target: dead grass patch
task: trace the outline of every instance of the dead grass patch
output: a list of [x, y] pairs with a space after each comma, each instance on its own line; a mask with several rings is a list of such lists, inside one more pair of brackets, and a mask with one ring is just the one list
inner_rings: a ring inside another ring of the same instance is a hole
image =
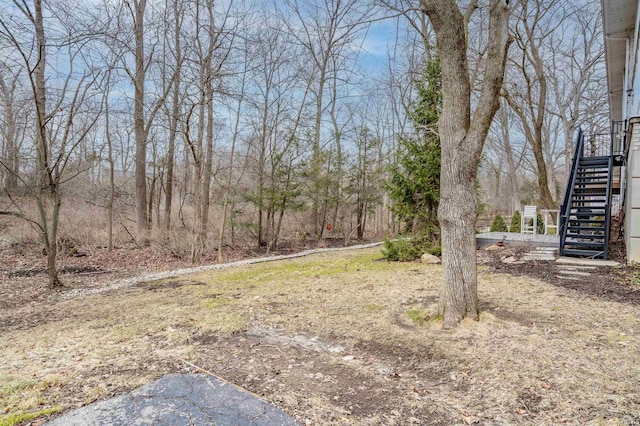
[[139, 386], [169, 372], [183, 371], [197, 365], [265, 397], [299, 418], [317, 424], [444, 424], [457, 423], [540, 424], [571, 423], [614, 424], [640, 420], [640, 363], [640, 309], [636, 306], [598, 300], [528, 278], [480, 272], [479, 293], [483, 308], [480, 322], [466, 321], [453, 331], [442, 331], [433, 315], [443, 272], [439, 265], [380, 262], [378, 249], [324, 254], [302, 258], [204, 273], [56, 303], [56, 319], [27, 329], [14, 328], [0, 337], [0, 420], [8, 424], [10, 417], [51, 407], [71, 408]]

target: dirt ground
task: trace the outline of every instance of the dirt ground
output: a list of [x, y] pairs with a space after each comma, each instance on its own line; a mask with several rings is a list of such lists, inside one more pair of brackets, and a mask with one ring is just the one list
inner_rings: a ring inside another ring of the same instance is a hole
[[[26, 276], [27, 264], [14, 263], [2, 271], [0, 322], [0, 425], [40, 423], [48, 416], [135, 388], [170, 372], [202, 372], [220, 377], [266, 398], [307, 425], [508, 424], [640, 424], [640, 307], [635, 298], [639, 287], [634, 270], [626, 268], [597, 270], [591, 285], [559, 284], [542, 265], [510, 269], [500, 262], [499, 255], [481, 254], [479, 293], [482, 311], [480, 322], [465, 322], [455, 330], [443, 332], [439, 318], [434, 315], [442, 276], [441, 266], [415, 263], [389, 263], [380, 259], [379, 248], [313, 255], [297, 259], [246, 266], [142, 284], [97, 295], [65, 298], [65, 292], [51, 293], [41, 290], [45, 282], [40, 275]], [[122, 275], [86, 270], [78, 273], [71, 270], [66, 281], [71, 286], [102, 286]], [[123, 263], [132, 265], [130, 253], [120, 255]], [[98, 270], [117, 269], [107, 261]], [[182, 267], [153, 260], [147, 264]]]

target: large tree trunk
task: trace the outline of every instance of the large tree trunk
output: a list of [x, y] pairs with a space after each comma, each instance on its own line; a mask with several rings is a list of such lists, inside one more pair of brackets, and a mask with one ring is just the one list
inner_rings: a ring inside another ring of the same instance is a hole
[[444, 316], [444, 328], [456, 326], [465, 317], [479, 319], [477, 296], [477, 275], [475, 233], [477, 210], [476, 192], [475, 188], [477, 168], [488, 131], [494, 116], [499, 107], [499, 95], [503, 80], [506, 57], [509, 42], [508, 25], [509, 9], [504, 0], [490, 0], [488, 42], [484, 68], [484, 80], [476, 109], [471, 120], [471, 87], [469, 79], [466, 28], [469, 17], [463, 15], [454, 0], [422, 0], [420, 4], [423, 11], [428, 15], [436, 33], [438, 52], [441, 60], [443, 104], [438, 126], [441, 140], [441, 195], [439, 209], [439, 220], [441, 224], [444, 279], [439, 311]]
[[538, 177], [539, 195], [539, 203], [546, 208], [553, 208], [555, 204], [549, 186], [548, 173], [546, 163], [544, 157], [542, 143], [542, 134], [536, 134], [535, 143], [531, 143], [536, 163]]
[[[477, 297], [477, 280], [475, 226], [477, 215], [477, 201], [475, 171], [464, 158], [454, 158], [450, 155], [442, 156], [441, 174], [450, 178], [441, 180], [441, 195], [438, 214], [441, 231], [442, 256], [444, 265], [444, 284], [441, 294], [439, 313], [444, 316], [444, 328], [455, 326], [462, 318], [469, 317], [475, 320], [479, 320], [479, 313]], [[446, 140], [441, 133], [441, 141]]]
[[146, 155], [147, 135], [145, 128], [144, 105], [145, 90], [144, 86], [145, 78], [144, 37], [144, 15], [146, 4], [146, 0], [140, 0], [135, 2], [135, 60], [136, 68], [134, 80], [134, 128], [136, 143], [135, 174], [136, 196], [136, 215], [137, 233], [136, 237], [138, 245], [148, 245], [147, 187], [146, 180]]

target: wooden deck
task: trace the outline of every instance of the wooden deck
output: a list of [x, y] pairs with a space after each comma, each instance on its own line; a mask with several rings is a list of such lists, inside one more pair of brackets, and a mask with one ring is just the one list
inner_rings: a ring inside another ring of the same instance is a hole
[[502, 241], [506, 244], [519, 245], [528, 245], [536, 247], [559, 247], [559, 237], [555, 235], [525, 234], [505, 232], [489, 232], [476, 234], [476, 239], [478, 247], [484, 247]]

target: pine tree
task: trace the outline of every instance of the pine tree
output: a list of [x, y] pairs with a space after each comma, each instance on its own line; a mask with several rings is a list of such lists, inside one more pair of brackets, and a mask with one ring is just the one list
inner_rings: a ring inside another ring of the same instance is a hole
[[503, 218], [500, 214], [496, 214], [493, 220], [490, 228], [490, 232], [508, 232], [508, 230], [505, 222]]
[[522, 224], [522, 220], [520, 212], [517, 209], [512, 216], [511, 219], [509, 230], [509, 232], [516, 233], [520, 233], [521, 231]]
[[397, 218], [404, 223], [406, 232], [414, 235], [417, 244], [426, 245], [437, 243], [439, 236], [439, 229], [437, 214], [440, 192], [440, 140], [436, 129], [442, 104], [440, 64], [438, 58], [427, 63], [421, 80], [416, 81], [417, 99], [409, 105], [407, 112], [415, 128], [415, 135], [400, 137], [396, 164], [390, 167], [390, 177], [386, 185], [390, 197], [395, 202], [392, 209]]
[[536, 229], [536, 233], [541, 235], [545, 233], [544, 219], [540, 213], [541, 212], [536, 212], [536, 225], [537, 225]]

